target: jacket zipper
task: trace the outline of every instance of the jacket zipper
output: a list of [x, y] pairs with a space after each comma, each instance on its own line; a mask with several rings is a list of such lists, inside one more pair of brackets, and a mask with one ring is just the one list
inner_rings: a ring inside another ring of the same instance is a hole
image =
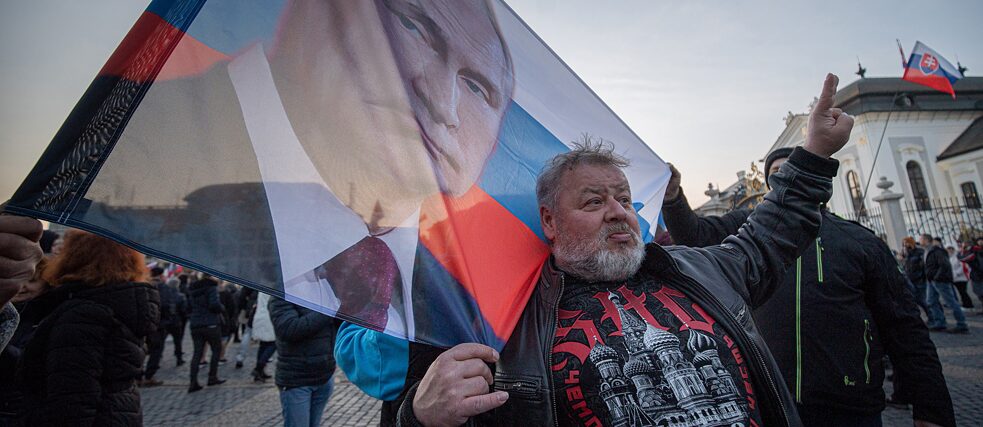
[[[549, 370], [553, 365], [553, 341], [555, 337], [556, 326], [558, 325], [558, 307], [562, 298], [565, 285], [565, 274], [560, 271], [560, 284], [559, 293], [552, 307], [553, 314], [552, 319], [552, 324], [549, 330], [550, 339], [546, 341], [547, 347], [544, 352], [546, 355], [546, 366]], [[552, 378], [548, 378], [547, 382], [549, 386], [549, 396], [553, 412], [553, 425], [558, 426], [558, 413], [553, 382]]]
[[751, 350], [754, 359], [766, 380], [770, 390], [778, 403], [781, 410], [781, 417], [785, 426], [791, 426], [788, 416], [788, 411], [781, 399], [776, 383], [769, 372], [768, 368], [765, 364], [763, 356], [758, 347], [749, 336], [735, 316], [717, 299], [693, 279], [682, 273], [677, 266], [673, 265], [676, 274], [690, 284], [691, 290], [696, 293], [707, 302], [712, 305], [724, 316], [733, 321], [735, 326], [734, 330], [739, 339], [746, 343]]
[[864, 329], [864, 339], [865, 349], [864, 366], [866, 377], [866, 384], [870, 384], [871, 377], [871, 373], [869, 365], [870, 347], [870, 335], [869, 320], [864, 318], [865, 331]]
[[816, 242], [816, 247], [817, 259], [818, 281], [820, 284], [824, 282], [823, 273], [823, 261], [822, 254], [824, 250], [821, 241], [821, 237], [817, 237]]
[[795, 396], [796, 402], [801, 403], [802, 362], [801, 339], [801, 280], [802, 260], [801, 255], [796, 262], [795, 303], [795, 336], [796, 358]]

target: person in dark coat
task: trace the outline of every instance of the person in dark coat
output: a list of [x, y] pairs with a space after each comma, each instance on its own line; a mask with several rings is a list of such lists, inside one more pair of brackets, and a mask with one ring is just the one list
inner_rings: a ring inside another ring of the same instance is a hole
[[221, 354], [222, 344], [221, 334], [225, 309], [220, 300], [218, 290], [218, 281], [206, 274], [199, 280], [191, 284], [189, 291], [191, 296], [190, 303], [191, 309], [190, 326], [193, 342], [193, 355], [191, 360], [189, 393], [195, 392], [203, 388], [198, 381], [198, 372], [207, 342], [211, 350], [211, 358], [209, 366], [208, 381], [209, 386], [222, 384], [226, 381], [218, 378], [218, 368]]
[[183, 354], [183, 339], [185, 327], [189, 313], [189, 307], [187, 299], [184, 294], [180, 292], [179, 288], [180, 282], [178, 278], [169, 278], [163, 288], [162, 297], [162, 301], [166, 299], [172, 301], [168, 321], [163, 320], [164, 315], [162, 313], [162, 326], [172, 338], [174, 345], [174, 354], [176, 361], [176, 366], [180, 366], [184, 364]]
[[970, 270], [969, 278], [973, 292], [979, 300], [980, 304], [980, 309], [979, 314], [983, 315], [983, 238], [976, 239], [976, 245], [971, 245], [968, 241], [958, 257], [962, 262], [966, 263]]
[[190, 290], [189, 288], [192, 281], [190, 275], [186, 273], [183, 273], [178, 276], [179, 282], [179, 286], [178, 288], [180, 292], [190, 299]]
[[239, 310], [236, 296], [237, 292], [236, 286], [230, 282], [223, 281], [219, 287], [219, 293], [220, 301], [224, 307], [222, 332], [223, 342], [223, 351], [221, 361], [225, 361], [224, 353], [226, 348], [230, 343], [235, 334], [238, 327], [238, 312]]
[[335, 336], [338, 328], [338, 321], [325, 315], [277, 298], [271, 298], [268, 306], [275, 333], [278, 354], [275, 379], [280, 392], [280, 397], [285, 426], [290, 427], [318, 426], [325, 407], [331, 395], [333, 384], [333, 374], [336, 365], [333, 354]]
[[62, 250], [45, 272], [45, 278], [54, 288], [44, 296], [45, 302], [55, 307], [43, 320], [24, 349], [16, 375], [16, 383], [23, 393], [25, 405], [25, 425], [49, 426], [64, 425], [79, 426], [142, 425], [143, 420], [139, 393], [135, 383], [141, 375], [145, 353], [143, 348], [144, 338], [156, 330], [159, 317], [159, 295], [155, 288], [146, 283], [146, 272], [143, 255], [110, 240], [81, 231], [73, 230], [65, 234]]
[[[159, 386], [164, 382], [153, 378], [159, 368], [167, 336], [172, 336], [174, 344], [174, 355], [177, 361], [177, 366], [184, 364], [182, 347], [183, 333], [183, 325], [182, 318], [186, 316], [187, 303], [184, 297], [177, 288], [178, 280], [172, 278], [165, 283], [162, 279], [163, 268], [155, 267], [151, 272], [151, 284], [157, 288], [160, 295], [161, 320], [157, 332], [148, 337], [148, 350], [150, 355], [141, 385], [145, 387]], [[161, 271], [155, 277], [157, 270]]]
[[932, 313], [930, 322], [928, 326], [931, 331], [947, 331], [947, 320], [939, 302], [940, 295], [946, 305], [950, 308], [957, 323], [956, 327], [948, 331], [952, 333], [969, 333], [964, 313], [957, 298], [953, 284], [953, 274], [947, 251], [943, 247], [940, 238], [924, 234], [921, 237], [922, 246], [928, 248], [925, 260], [925, 272], [928, 288], [926, 303]]
[[181, 314], [181, 323], [180, 327], [182, 334], [188, 325], [190, 317], [190, 291], [189, 289], [191, 281], [191, 275], [187, 273], [182, 273], [177, 276], [178, 282], [177, 288], [182, 296], [184, 297], [185, 303], [185, 312]]
[[163, 277], [164, 269], [158, 266], [150, 269], [150, 275], [149, 284], [157, 289], [161, 297], [160, 305], [161, 313], [161, 320], [156, 331], [150, 334], [146, 337], [147, 349], [149, 357], [145, 368], [143, 377], [138, 381], [138, 385], [142, 387], [150, 387], [162, 385], [163, 382], [154, 378], [154, 376], [159, 369], [164, 348], [167, 331], [163, 325], [170, 322], [170, 312], [172, 309], [171, 305], [173, 301], [169, 299], [167, 293], [162, 289], [164, 285]]
[[[888, 247], [869, 230], [856, 223], [839, 218], [823, 207], [818, 237], [802, 254], [770, 299], [754, 309], [752, 314], [780, 367], [806, 426], [830, 425], [847, 426], [879, 424], [886, 400], [883, 390], [884, 367], [881, 361], [885, 354], [890, 357], [897, 376], [903, 376], [906, 381], [896, 383], [899, 398], [914, 404], [913, 419], [947, 426], [955, 425], [953, 409], [936, 351], [895, 259]], [[663, 208], [663, 218], [674, 241], [680, 245], [704, 247], [718, 244], [741, 227], [750, 213], [750, 209], [739, 209], [718, 217], [699, 217], [691, 210], [679, 184], [679, 172], [673, 169]], [[765, 179], [775, 173], [791, 152], [791, 148], [779, 148], [767, 156], [765, 167]]]
[[914, 297], [916, 303], [923, 311], [931, 324], [933, 319], [933, 312], [926, 303], [927, 298], [927, 284], [925, 276], [925, 251], [917, 245], [915, 239], [909, 236], [903, 239], [904, 272], [911, 285], [909, 289]]
[[60, 301], [55, 300], [47, 295], [51, 287], [42, 277], [48, 264], [48, 258], [42, 258], [29, 282], [23, 286], [11, 301], [19, 313], [20, 321], [8, 344], [0, 353], [0, 426], [10, 426], [19, 425], [18, 420], [23, 414], [23, 394], [15, 385], [15, 371], [24, 349], [43, 319], [55, 309]]

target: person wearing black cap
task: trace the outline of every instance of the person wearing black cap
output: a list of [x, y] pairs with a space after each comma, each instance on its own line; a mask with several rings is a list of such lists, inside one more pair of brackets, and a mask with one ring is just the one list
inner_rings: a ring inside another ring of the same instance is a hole
[[[782, 371], [786, 383], [792, 392], [805, 426], [856, 426], [881, 425], [881, 412], [885, 407], [883, 355], [891, 359], [896, 379], [895, 398], [912, 404], [915, 426], [955, 425], [952, 403], [934, 345], [890, 250], [874, 233], [857, 223], [840, 218], [823, 207], [819, 236], [787, 273], [783, 286], [778, 287], [771, 298], [753, 307], [753, 316]], [[692, 211], [680, 186], [680, 172], [670, 165], [672, 174], [663, 205], [663, 217], [674, 242], [681, 245], [702, 247], [718, 244], [745, 224], [751, 209], [738, 209], [721, 216], [700, 218]], [[785, 146], [767, 155], [764, 171], [766, 181], [787, 159], [793, 149]]]

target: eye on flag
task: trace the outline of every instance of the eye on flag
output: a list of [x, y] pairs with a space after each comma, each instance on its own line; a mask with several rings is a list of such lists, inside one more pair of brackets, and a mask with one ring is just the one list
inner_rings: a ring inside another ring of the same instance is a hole
[[608, 140], [633, 163], [626, 170], [646, 240], [651, 240], [669, 177], [667, 165], [500, 0], [292, 0], [156, 0], [148, 8], [99, 73], [5, 210], [79, 228], [113, 239], [162, 260], [204, 272], [388, 334], [440, 346], [472, 341], [502, 348], [520, 315], [550, 251], [540, 226], [534, 181], [545, 162], [588, 133]]
[[949, 94], [955, 99], [955, 94], [952, 85], [964, 76], [960, 71], [939, 54], [919, 41], [917, 41], [908, 60], [905, 64], [904, 80], [923, 85]]

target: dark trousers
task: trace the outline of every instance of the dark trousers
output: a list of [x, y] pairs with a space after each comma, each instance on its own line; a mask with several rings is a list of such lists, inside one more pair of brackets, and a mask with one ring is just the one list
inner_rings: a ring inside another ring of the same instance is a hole
[[275, 352], [276, 350], [276, 341], [260, 341], [260, 345], [257, 351], [256, 370], [263, 371], [266, 365]]
[[149, 357], [144, 373], [144, 378], [151, 379], [159, 369], [164, 348], [164, 344], [167, 333], [166, 329], [161, 327], [146, 337]]
[[175, 324], [171, 325], [166, 328], [167, 334], [171, 336], [174, 344], [174, 355], [176, 359], [181, 360], [183, 359], [183, 351], [182, 347], [185, 324], [184, 322], [178, 322]]
[[880, 413], [872, 414], [868, 414], [843, 411], [829, 407], [824, 407], [806, 406], [798, 405], [799, 413], [803, 426], [808, 427], [882, 427], [882, 419]]
[[954, 287], [955, 286], [959, 295], [961, 302], [963, 308], [973, 308], [974, 306], [971, 297], [967, 291], [967, 281], [959, 281], [954, 283]]
[[191, 331], [193, 342], [193, 356], [190, 362], [190, 372], [191, 384], [198, 384], [198, 376], [199, 364], [204, 352], [206, 342], [211, 349], [211, 354], [208, 377], [211, 380], [217, 379], [217, 375], [222, 345], [221, 332], [219, 326], [213, 326], [201, 328], [192, 328]]
[[924, 283], [916, 284], [908, 279], [907, 285], [916, 303], [930, 321], [933, 319], [932, 315], [926, 302], [927, 288], [927, 284]]

